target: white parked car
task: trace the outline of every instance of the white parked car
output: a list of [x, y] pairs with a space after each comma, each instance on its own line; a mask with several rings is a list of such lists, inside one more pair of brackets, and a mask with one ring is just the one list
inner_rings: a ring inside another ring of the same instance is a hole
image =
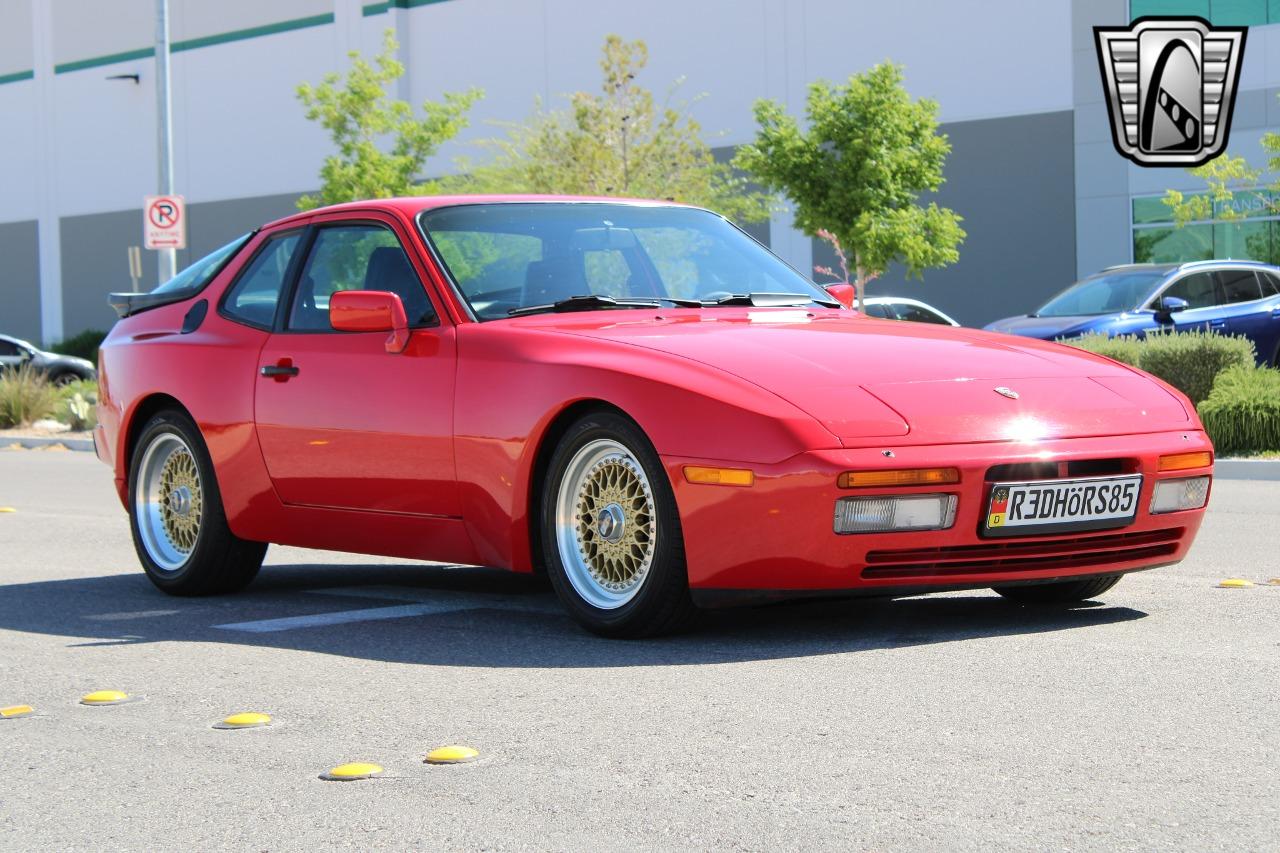
[[914, 299], [892, 296], [869, 297], [865, 301], [865, 313], [869, 316], [882, 318], [956, 326], [961, 325], [946, 314], [923, 302]]

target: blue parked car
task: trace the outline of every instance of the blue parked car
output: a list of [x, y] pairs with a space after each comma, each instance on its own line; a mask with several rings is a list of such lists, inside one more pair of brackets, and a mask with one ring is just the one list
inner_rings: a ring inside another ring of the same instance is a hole
[[1207, 329], [1224, 334], [1245, 336], [1254, 341], [1259, 363], [1280, 367], [1280, 267], [1245, 261], [1200, 261], [1178, 264], [1138, 264], [1110, 267], [1067, 288], [1030, 315], [1007, 318], [986, 325], [989, 330], [1049, 340], [1075, 337], [1092, 332], [1143, 337], [1147, 331], [1183, 331]]

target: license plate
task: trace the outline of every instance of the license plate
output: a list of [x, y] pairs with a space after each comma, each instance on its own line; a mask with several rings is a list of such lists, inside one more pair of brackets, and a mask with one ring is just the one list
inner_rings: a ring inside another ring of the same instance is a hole
[[1123, 477], [1110, 477], [999, 483], [993, 484], [983, 534], [991, 537], [1039, 534], [1075, 530], [1089, 530], [1122, 527], [1132, 522], [1136, 514], [1142, 479], [1141, 474]]

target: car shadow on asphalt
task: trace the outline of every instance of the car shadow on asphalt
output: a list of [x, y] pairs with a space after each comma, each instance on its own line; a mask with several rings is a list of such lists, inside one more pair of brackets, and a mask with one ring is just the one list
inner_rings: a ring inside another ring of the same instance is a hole
[[[777, 659], [910, 647], [1010, 635], [1026, 635], [1107, 625], [1144, 618], [1143, 611], [1091, 601], [1073, 606], [1029, 606], [1012, 603], [982, 589], [956, 595], [885, 599], [822, 600], [707, 612], [696, 632], [642, 641], [612, 641], [589, 635], [567, 617], [543, 580], [490, 569], [403, 565], [275, 565], [266, 567], [254, 584], [239, 594], [212, 598], [174, 598], [157, 591], [141, 573], [0, 586], [0, 629], [69, 637], [69, 648], [164, 642], [215, 642], [307, 651], [385, 662], [450, 666], [571, 668], [701, 664]], [[422, 614], [273, 630], [245, 630], [265, 621], [423, 603]]]

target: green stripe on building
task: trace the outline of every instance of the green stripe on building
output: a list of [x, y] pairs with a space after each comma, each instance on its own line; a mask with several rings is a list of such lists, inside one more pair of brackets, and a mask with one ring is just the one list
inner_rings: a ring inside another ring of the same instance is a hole
[[32, 70], [16, 72], [0, 75], [0, 85], [33, 79], [34, 75]]
[[405, 9], [411, 9], [446, 2], [448, 0], [385, 0], [387, 1], [368, 4], [362, 7], [364, 17], [374, 16], [385, 12], [392, 8]]
[[[302, 29], [332, 24], [335, 16], [331, 13], [291, 20], [202, 37], [173, 42], [170, 49], [175, 53]], [[64, 63], [55, 66], [55, 73], [60, 74], [122, 62], [153, 57], [155, 48], [149, 47], [136, 50]], [[0, 82], [6, 82], [6, 78], [0, 77]]]

